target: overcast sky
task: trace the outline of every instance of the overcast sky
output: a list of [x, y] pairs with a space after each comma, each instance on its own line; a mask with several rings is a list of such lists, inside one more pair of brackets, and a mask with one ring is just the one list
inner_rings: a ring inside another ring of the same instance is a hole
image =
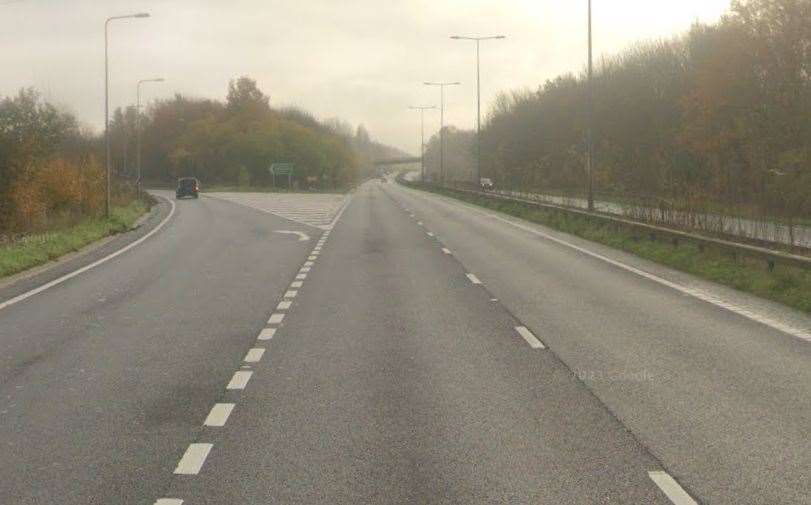
[[[374, 138], [413, 152], [418, 151], [418, 115], [408, 105], [439, 103], [439, 89], [422, 86], [423, 80], [457, 80], [464, 83], [446, 94], [446, 123], [468, 128], [475, 124], [475, 55], [473, 42], [449, 40], [449, 34], [475, 35], [505, 34], [508, 39], [482, 43], [482, 96], [484, 112], [498, 91], [537, 86], [548, 78], [584, 67], [586, 56], [586, 0], [27, 0], [0, 0], [0, 95], [8, 95], [27, 85], [37, 87], [47, 98], [70, 109], [86, 124], [97, 129], [103, 126], [103, 26], [105, 17], [142, 11], [151, 12], [152, 18], [117, 21], [111, 25], [110, 59], [112, 107], [134, 103], [136, 80], [156, 76], [165, 77], [168, 82], [144, 87], [146, 101], [180, 92], [192, 96], [224, 99], [229, 79], [243, 75], [254, 77], [275, 106], [298, 105], [322, 118], [339, 117], [354, 125], [365, 124]], [[729, 0], [594, 0], [594, 42], [596, 55], [614, 53], [637, 40], [667, 37], [687, 29], [694, 20], [713, 22], [728, 8]], [[439, 113], [426, 115], [427, 134], [438, 130]]]

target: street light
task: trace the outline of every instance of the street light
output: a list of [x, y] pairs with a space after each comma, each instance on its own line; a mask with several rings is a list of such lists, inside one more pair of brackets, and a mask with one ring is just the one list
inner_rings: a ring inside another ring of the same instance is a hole
[[588, 115], [587, 138], [587, 188], [588, 210], [594, 212], [593, 177], [593, 158], [594, 154], [593, 143], [593, 124], [594, 120], [593, 95], [593, 78], [592, 55], [592, 1], [588, 0]]
[[477, 135], [476, 139], [477, 147], [476, 172], [474, 178], [477, 186], [481, 179], [481, 117], [480, 82], [480, 41], [487, 40], [497, 40], [507, 38], [503, 35], [480, 37], [457, 36], [455, 35], [449, 38], [456, 40], [471, 40], [476, 42], [476, 83], [477, 88], [476, 92], [477, 98], [477, 121], [476, 123]]
[[445, 147], [444, 138], [444, 87], [449, 86], [460, 85], [460, 82], [424, 82], [424, 85], [429, 86], [439, 86], [441, 91], [441, 103], [440, 110], [441, 114], [440, 135], [440, 181], [444, 184], [445, 175], [444, 172], [444, 145]]
[[421, 155], [421, 182], [425, 182], [425, 168], [424, 157], [425, 153], [424, 130], [424, 110], [432, 110], [436, 109], [436, 106], [409, 106], [409, 109], [414, 110], [420, 110], [421, 128], [421, 147], [420, 151]]
[[153, 78], [149, 79], [142, 79], [137, 82], [137, 93], [136, 116], [137, 151], [136, 156], [137, 173], [136, 180], [136, 193], [139, 198], [141, 194], [141, 134], [140, 121], [141, 99], [140, 88], [142, 83], [153, 82], [164, 82], [165, 78]]
[[105, 95], [105, 136], [106, 158], [106, 191], [105, 214], [108, 219], [110, 218], [111, 198], [111, 150], [109, 132], [109, 81], [108, 58], [108, 29], [110, 21], [132, 18], [146, 18], [151, 15], [147, 13], [137, 13], [136, 14], [108, 17], [105, 22]]

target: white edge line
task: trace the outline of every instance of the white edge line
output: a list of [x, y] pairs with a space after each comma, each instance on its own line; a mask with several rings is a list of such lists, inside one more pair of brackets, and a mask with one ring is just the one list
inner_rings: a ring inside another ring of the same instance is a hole
[[671, 501], [675, 505], [698, 505], [696, 501], [687, 493], [675, 479], [666, 472], [662, 471], [648, 471], [649, 477]]
[[[743, 309], [733, 304], [725, 302], [715, 296], [695, 288], [686, 287], [670, 281], [656, 275], [618, 261], [555, 237], [526, 225], [505, 218], [495, 214], [484, 212], [472, 205], [462, 203], [461, 205], [481, 215], [489, 217], [544, 238], [615, 266], [703, 301], [779, 331], [811, 343], [811, 331], [797, 328], [768, 317], [757, 314], [749, 310]], [[444, 201], [446, 197], [438, 197]]]
[[329, 231], [331, 231], [337, 223], [348, 206], [352, 198], [352, 194], [350, 192], [347, 196], [344, 203], [341, 208], [332, 221], [327, 227], [327, 231], [325, 236], [329, 236]]
[[188, 475], [195, 475], [199, 473], [213, 445], [209, 443], [194, 443], [189, 445], [186, 451], [179, 462], [174, 472], [175, 474]]
[[100, 265], [126, 252], [142, 243], [163, 228], [166, 223], [173, 217], [176, 207], [175, 203], [169, 198], [165, 198], [169, 203], [171, 207], [169, 214], [153, 229], [144, 236], [116, 251], [92, 263], [60, 277], [29, 291], [19, 295], [4, 302], [0, 303], [0, 310], [25, 300], [35, 295], [47, 290]]

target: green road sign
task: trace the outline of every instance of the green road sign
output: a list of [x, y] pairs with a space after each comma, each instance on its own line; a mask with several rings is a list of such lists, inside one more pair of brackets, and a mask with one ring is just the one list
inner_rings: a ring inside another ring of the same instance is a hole
[[274, 175], [291, 175], [294, 170], [294, 163], [273, 163], [270, 168], [271, 174]]
[[294, 170], [294, 163], [288, 163], [284, 162], [282, 163], [273, 163], [270, 168], [273, 180], [273, 186], [276, 187], [276, 176], [287, 176], [288, 182], [288, 189], [292, 188], [292, 177]]

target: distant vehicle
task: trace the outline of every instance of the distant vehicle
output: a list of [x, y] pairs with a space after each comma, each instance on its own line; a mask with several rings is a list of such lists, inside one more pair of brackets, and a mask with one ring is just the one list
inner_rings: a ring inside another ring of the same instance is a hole
[[198, 179], [189, 177], [190, 178], [182, 178], [178, 179], [177, 187], [176, 192], [176, 198], [180, 199], [185, 196], [191, 197], [195, 199], [199, 197], [199, 189], [200, 185]]
[[480, 184], [481, 190], [486, 191], [495, 189], [494, 188], [494, 184], [492, 180], [488, 178], [481, 178], [480, 180]]

